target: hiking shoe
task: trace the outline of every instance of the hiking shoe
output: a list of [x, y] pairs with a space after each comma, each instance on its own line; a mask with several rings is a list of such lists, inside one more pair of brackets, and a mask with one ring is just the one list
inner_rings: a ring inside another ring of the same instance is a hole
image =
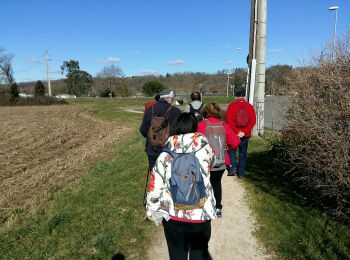
[[232, 170], [228, 171], [228, 172], [227, 176], [234, 176], [238, 173], [237, 172], [236, 170]]
[[216, 212], [217, 218], [222, 218], [222, 209], [216, 209]]

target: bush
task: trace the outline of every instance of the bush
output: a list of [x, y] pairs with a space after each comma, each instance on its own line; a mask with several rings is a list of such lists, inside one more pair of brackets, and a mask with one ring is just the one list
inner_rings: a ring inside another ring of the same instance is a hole
[[0, 106], [30, 106], [47, 105], [66, 104], [68, 103], [64, 100], [55, 98], [54, 97], [36, 96], [33, 98], [16, 98], [15, 100], [10, 97], [11, 96], [5, 95], [0, 95]]
[[45, 87], [41, 81], [40, 80], [36, 82], [34, 91], [34, 95], [37, 96], [44, 96], [45, 92]]
[[106, 89], [101, 91], [100, 96], [103, 97], [109, 97], [109, 95], [111, 92], [112, 91], [108, 88]]
[[159, 81], [155, 80], [152, 80], [145, 83], [142, 88], [143, 93], [147, 96], [153, 96], [160, 93], [160, 91], [164, 89], [164, 87]]
[[288, 156], [284, 157], [291, 166], [294, 179], [304, 188], [311, 192], [314, 200], [325, 209], [337, 216], [350, 220], [350, 135], [349, 131], [350, 115], [350, 32], [338, 45], [333, 55], [333, 48], [327, 48], [318, 56], [313, 57], [309, 65], [295, 70], [290, 83], [294, 93], [289, 104], [288, 122], [282, 131], [283, 148]]

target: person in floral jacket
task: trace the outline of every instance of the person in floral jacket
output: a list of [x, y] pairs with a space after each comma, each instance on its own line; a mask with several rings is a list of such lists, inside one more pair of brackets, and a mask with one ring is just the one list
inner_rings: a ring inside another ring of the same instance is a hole
[[208, 248], [208, 244], [211, 234], [211, 219], [216, 219], [216, 204], [212, 187], [210, 183], [210, 170], [211, 166], [216, 160], [213, 150], [205, 136], [197, 132], [197, 121], [188, 113], [182, 113], [178, 118], [171, 130], [171, 134], [165, 146], [171, 151], [178, 153], [187, 153], [194, 152], [200, 163], [206, 191], [206, 199], [203, 207], [190, 210], [179, 210], [175, 209], [170, 190], [171, 166], [172, 158], [167, 152], [162, 152], [157, 159], [155, 165], [151, 171], [147, 190], [146, 203], [146, 217], [158, 224], [163, 223], [164, 231], [167, 242], [170, 259], [187, 259], [188, 254], [190, 254], [190, 259], [208, 259], [209, 255]]

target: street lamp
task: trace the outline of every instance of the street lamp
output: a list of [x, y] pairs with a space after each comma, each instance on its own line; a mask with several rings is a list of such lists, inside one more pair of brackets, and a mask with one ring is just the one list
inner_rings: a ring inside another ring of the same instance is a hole
[[337, 19], [337, 15], [339, 7], [340, 6], [332, 6], [328, 8], [328, 10], [333, 11], [335, 10], [335, 20], [334, 27], [333, 42], [333, 60], [334, 58], [335, 51], [336, 37], [336, 33]]
[[228, 99], [229, 87], [229, 83], [230, 75], [233, 73], [231, 72], [232, 73], [227, 72], [228, 77], [227, 82], [227, 97]]

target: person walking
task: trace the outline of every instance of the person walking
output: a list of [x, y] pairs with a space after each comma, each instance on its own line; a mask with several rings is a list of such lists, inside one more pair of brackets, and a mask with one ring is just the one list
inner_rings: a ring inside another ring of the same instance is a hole
[[185, 112], [191, 113], [192, 115], [196, 117], [197, 121], [199, 121], [203, 120], [202, 116], [201, 115], [201, 110], [203, 106], [203, 104], [201, 100], [201, 96], [199, 92], [195, 92], [191, 93], [191, 103], [188, 104], [185, 108]]
[[148, 133], [151, 126], [151, 121], [153, 117], [164, 117], [167, 125], [171, 127], [181, 113], [180, 109], [173, 106], [175, 94], [173, 90], [165, 89], [159, 93], [159, 101], [155, 104], [146, 109], [144, 115], [142, 122], [139, 129], [140, 133], [146, 138], [146, 142], [145, 151], [148, 157], [148, 161], [149, 165], [148, 170], [152, 169], [157, 158], [160, 153], [160, 150], [153, 147], [152, 146], [148, 139]]
[[[239, 146], [240, 142], [240, 138], [233, 131], [228, 124], [220, 120], [221, 118], [221, 110], [219, 105], [215, 103], [210, 103], [203, 106], [202, 114], [204, 119], [205, 120], [198, 122], [198, 131], [206, 136], [209, 140], [210, 145], [214, 148], [216, 156], [220, 158], [221, 155], [222, 159], [222, 164], [214, 165], [210, 170], [210, 179], [214, 192], [216, 203], [216, 211], [218, 218], [222, 217], [222, 209], [223, 207], [221, 203], [222, 199], [222, 188], [221, 181], [223, 174], [226, 169], [226, 165], [229, 165], [228, 155], [226, 151], [235, 149]], [[216, 135], [212, 138], [208, 137], [213, 133]], [[219, 142], [218, 144], [214, 144], [211, 142]], [[223, 136], [220, 136], [220, 131], [221, 131]], [[211, 129], [215, 129], [210, 132]]]
[[[214, 152], [206, 137], [197, 131], [197, 122], [195, 118], [188, 113], [182, 113], [174, 124], [171, 130], [171, 135], [166, 143], [165, 149], [160, 154], [156, 161], [155, 165], [151, 171], [147, 189], [146, 204], [146, 217], [158, 224], [162, 223], [167, 244], [170, 259], [210, 259], [208, 249], [208, 245], [211, 235], [211, 220], [216, 218], [215, 204], [215, 200], [209, 176], [209, 169], [216, 159]], [[200, 206], [187, 205], [187, 209], [183, 204], [179, 206], [177, 189], [182, 179], [185, 183], [185, 180], [196, 174], [196, 178], [192, 179], [189, 183], [190, 188], [202, 185], [202, 189], [197, 192], [188, 192], [185, 190], [186, 197], [191, 197], [197, 194], [202, 194], [204, 198], [200, 200]], [[187, 176], [183, 175], [174, 182], [174, 179], [179, 172], [175, 170], [183, 164], [192, 159], [195, 158], [197, 162], [196, 167], [190, 167], [191, 171]], [[181, 157], [185, 159], [176, 165], [177, 160]]]
[[144, 105], [144, 113], [147, 109], [148, 108], [154, 105], [159, 101], [160, 97], [159, 93], [158, 95], [157, 93], [154, 98], [154, 100], [150, 101], [145, 104]]
[[239, 98], [234, 101], [230, 103], [227, 109], [226, 114], [226, 121], [230, 126], [233, 131], [240, 137], [241, 141], [238, 150], [239, 155], [237, 161], [237, 149], [229, 151], [229, 156], [231, 163], [230, 167], [228, 167], [228, 176], [232, 176], [236, 175], [240, 178], [245, 178], [245, 172], [247, 156], [248, 145], [249, 139], [251, 135], [252, 130], [256, 122], [256, 114], [253, 106], [243, 98]]

